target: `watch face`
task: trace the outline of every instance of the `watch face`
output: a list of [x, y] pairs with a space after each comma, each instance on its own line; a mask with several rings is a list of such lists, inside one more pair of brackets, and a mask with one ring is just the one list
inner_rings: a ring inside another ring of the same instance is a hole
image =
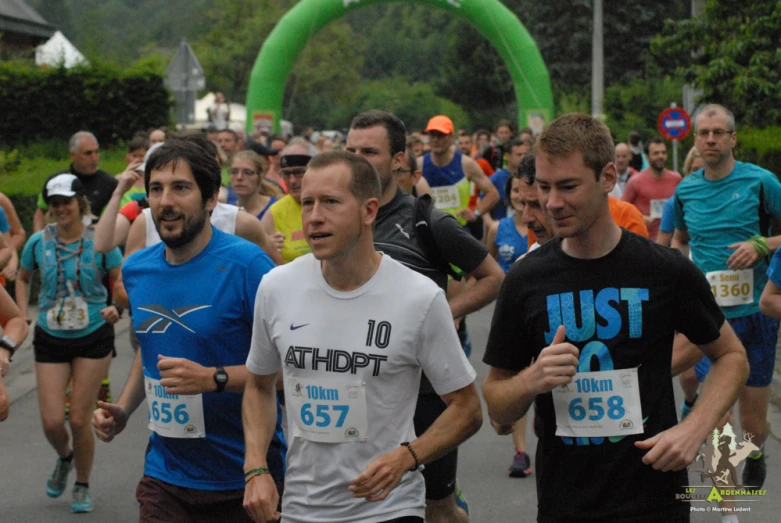
[[218, 370], [215, 374], [214, 378], [217, 383], [223, 384], [227, 383], [228, 377], [227, 372], [223, 370]]

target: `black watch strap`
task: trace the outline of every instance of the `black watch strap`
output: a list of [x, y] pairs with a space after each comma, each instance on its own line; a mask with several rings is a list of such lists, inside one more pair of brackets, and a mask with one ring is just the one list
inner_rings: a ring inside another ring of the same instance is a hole
[[228, 378], [228, 374], [222, 366], [217, 366], [213, 378], [217, 386], [216, 392], [223, 392], [227, 384]]
[[18, 347], [18, 345], [13, 339], [6, 335], [3, 335], [0, 339], [0, 347], [5, 348], [10, 351], [11, 356], [13, 356]]

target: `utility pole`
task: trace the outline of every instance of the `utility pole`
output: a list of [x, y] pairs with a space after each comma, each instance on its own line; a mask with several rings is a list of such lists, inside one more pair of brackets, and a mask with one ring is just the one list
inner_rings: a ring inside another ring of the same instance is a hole
[[604, 56], [603, 33], [603, 4], [602, 0], [593, 0], [593, 22], [592, 45], [592, 100], [591, 105], [592, 117], [599, 118], [603, 115], [604, 82]]

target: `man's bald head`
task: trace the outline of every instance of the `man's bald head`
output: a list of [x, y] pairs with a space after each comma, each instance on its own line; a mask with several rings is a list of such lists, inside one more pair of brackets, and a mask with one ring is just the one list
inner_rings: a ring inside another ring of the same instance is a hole
[[631, 151], [628, 145], [624, 143], [618, 143], [615, 148], [615, 155], [616, 157], [615, 162], [616, 170], [619, 175], [624, 174], [627, 170], [632, 157]]

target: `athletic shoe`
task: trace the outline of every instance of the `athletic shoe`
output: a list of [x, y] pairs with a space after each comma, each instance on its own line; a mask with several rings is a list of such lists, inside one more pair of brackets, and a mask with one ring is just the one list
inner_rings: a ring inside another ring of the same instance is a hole
[[59, 497], [64, 491], [67, 484], [67, 477], [73, 465], [73, 461], [66, 461], [61, 458], [58, 458], [54, 469], [47, 483], [46, 490], [48, 496], [54, 498]]
[[524, 478], [532, 473], [530, 458], [524, 451], [517, 451], [514, 457], [513, 463], [509, 469], [509, 476], [511, 477]]
[[457, 506], [461, 509], [469, 516], [469, 508], [468, 503], [463, 494], [458, 483], [456, 483], [455, 492], [456, 502]]
[[92, 502], [88, 487], [80, 485], [75, 485], [73, 491], [72, 504], [71, 509], [73, 513], [84, 513], [91, 512], [93, 508]]
[[758, 457], [752, 457], [750, 454], [745, 461], [742, 476], [742, 483], [744, 487], [752, 487], [756, 489], [761, 489], [764, 483], [766, 476], [766, 457], [763, 451]]
[[693, 408], [693, 406], [689, 406], [686, 401], [687, 400], [684, 400], [681, 409], [681, 413], [680, 422], [683, 422], [686, 417], [690, 414]]
[[107, 379], [102, 380], [101, 386], [98, 393], [98, 400], [108, 403], [113, 403], [113, 398], [111, 393], [110, 384], [110, 378], [105, 378]]
[[65, 398], [65, 409], [64, 413], [65, 415], [65, 419], [68, 420], [71, 406], [71, 395], [72, 393], [70, 388], [69, 387], [66, 391]]

